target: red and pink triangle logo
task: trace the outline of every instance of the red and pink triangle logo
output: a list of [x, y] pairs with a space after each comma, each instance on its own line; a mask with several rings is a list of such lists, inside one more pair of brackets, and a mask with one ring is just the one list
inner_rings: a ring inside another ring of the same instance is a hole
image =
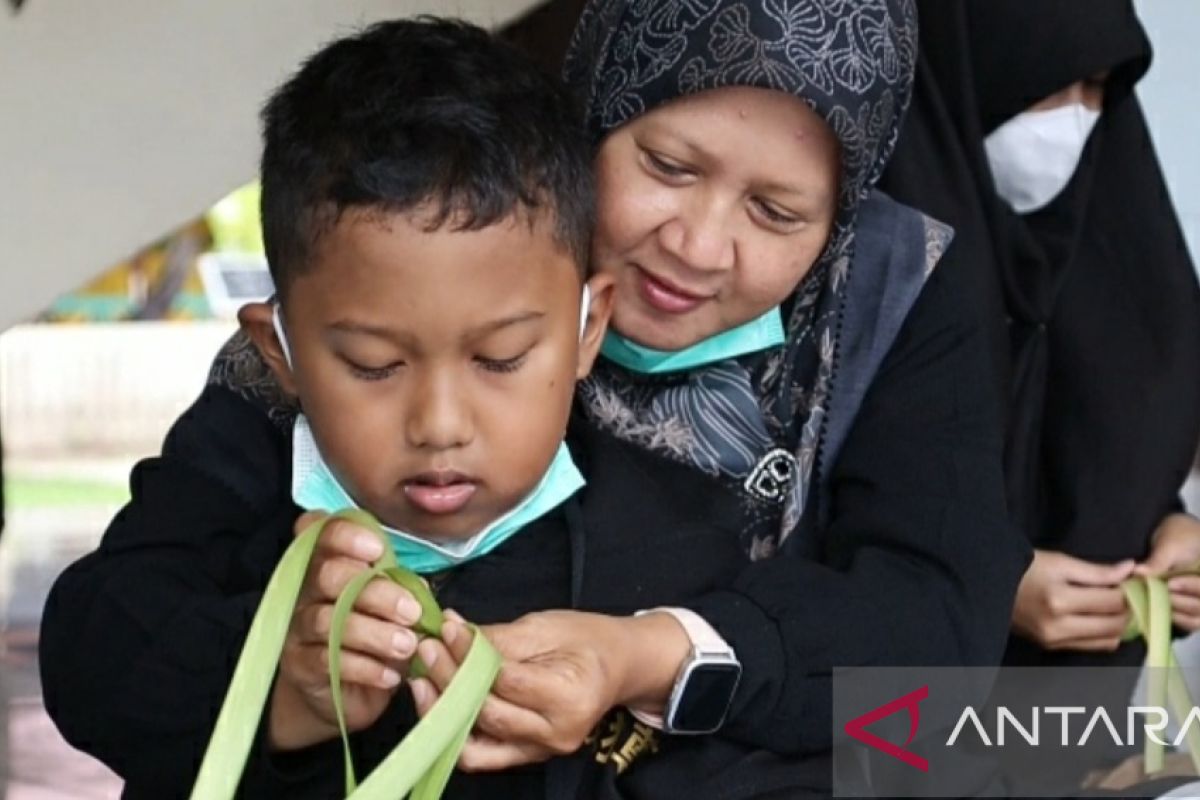
[[844, 729], [848, 735], [897, 759], [924, 772], [928, 772], [929, 766], [928, 760], [909, 751], [866, 730], [867, 726], [904, 709], [908, 711], [910, 723], [910, 733], [903, 747], [907, 747], [913, 741], [918, 729], [920, 716], [918, 704], [929, 696], [929, 689], [926, 685], [847, 722]]

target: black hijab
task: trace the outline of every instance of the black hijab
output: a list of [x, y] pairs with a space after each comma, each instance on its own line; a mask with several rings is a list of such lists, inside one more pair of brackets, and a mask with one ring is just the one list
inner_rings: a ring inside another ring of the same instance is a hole
[[[1133, 86], [1150, 64], [1150, 46], [1128, 0], [919, 0], [921, 51], [913, 103], [883, 187], [899, 199], [954, 225], [958, 238], [946, 257], [977, 277], [982, 312], [989, 321], [997, 367], [1008, 389], [1007, 486], [1012, 515], [1037, 546], [1100, 562], [1144, 557], [1155, 525], [1174, 508], [1200, 434], [1200, 291]], [[1103, 113], [1068, 187], [1044, 209], [1020, 217], [996, 194], [982, 142], [987, 133], [1041, 98], [1101, 72], [1108, 72]]]

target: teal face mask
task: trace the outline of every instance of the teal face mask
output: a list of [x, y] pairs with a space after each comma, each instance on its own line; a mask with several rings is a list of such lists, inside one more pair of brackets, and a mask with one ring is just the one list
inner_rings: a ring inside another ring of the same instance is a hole
[[780, 309], [776, 306], [760, 317], [678, 351], [658, 351], [636, 344], [610, 329], [605, 338], [601, 350], [602, 356], [632, 371], [644, 374], [660, 374], [688, 370], [774, 347], [784, 343], [785, 337]]
[[[512, 509], [469, 539], [446, 542], [438, 542], [384, 526], [400, 566], [425, 574], [444, 570], [491, 552], [527, 525], [557, 507], [584, 486], [585, 482], [573, 461], [565, 443], [561, 443], [545, 475], [532, 492]], [[321, 456], [306, 420], [301, 414], [294, 425], [292, 498], [302, 509], [332, 512], [349, 507], [359, 507], [335, 478]]]

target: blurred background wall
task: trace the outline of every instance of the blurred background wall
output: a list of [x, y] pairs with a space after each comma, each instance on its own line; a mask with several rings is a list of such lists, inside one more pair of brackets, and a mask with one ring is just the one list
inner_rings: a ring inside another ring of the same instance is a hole
[[537, 4], [536, 0], [106, 0], [102, 3], [26, 0], [19, 13], [11, 13], [7, 1], [0, 5], [0, 329], [35, 314], [58, 295], [181, 224], [255, 176], [258, 145], [257, 111], [266, 93], [319, 44], [351, 28], [378, 19], [424, 13], [463, 16], [492, 27], [511, 21]]
[[1135, 5], [1154, 47], [1154, 60], [1149, 73], [1139, 85], [1138, 92], [1144, 104], [1159, 157], [1163, 163], [1168, 183], [1187, 237], [1193, 259], [1200, 263], [1200, 147], [1200, 50], [1195, 43], [1200, 30], [1200, 3], [1193, 0], [1136, 0]]

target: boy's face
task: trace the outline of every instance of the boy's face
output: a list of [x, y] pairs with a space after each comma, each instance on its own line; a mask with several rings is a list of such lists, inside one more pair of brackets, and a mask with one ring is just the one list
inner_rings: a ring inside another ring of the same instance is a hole
[[422, 213], [347, 212], [318, 242], [310, 270], [295, 278], [287, 293], [282, 319], [294, 365], [289, 370], [269, 329], [269, 306], [247, 309], [241, 319], [286, 388], [297, 395], [325, 460], [354, 500], [390, 526], [432, 538], [466, 538], [520, 502], [540, 481], [563, 438], [575, 382], [589, 371], [604, 331], [611, 295], [605, 278], [595, 279], [587, 330], [580, 342], [580, 279], [571, 257], [554, 241], [549, 220], [514, 216], [478, 231], [426, 230]]

